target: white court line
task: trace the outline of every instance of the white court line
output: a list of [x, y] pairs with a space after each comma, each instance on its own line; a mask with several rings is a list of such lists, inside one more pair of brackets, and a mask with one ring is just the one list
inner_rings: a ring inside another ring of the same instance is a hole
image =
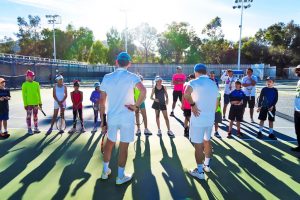
[[[14, 116], [10, 117], [10, 119], [26, 119], [26, 117], [17, 117]], [[46, 119], [50, 119], [51, 121], [52, 117], [42, 117], [44, 118], [39, 117], [39, 120]], [[73, 121], [73, 118], [65, 118], [66, 121]], [[92, 119], [84, 120], [86, 119], [82, 120], [85, 122], [86, 121], [94, 122], [94, 120]]]

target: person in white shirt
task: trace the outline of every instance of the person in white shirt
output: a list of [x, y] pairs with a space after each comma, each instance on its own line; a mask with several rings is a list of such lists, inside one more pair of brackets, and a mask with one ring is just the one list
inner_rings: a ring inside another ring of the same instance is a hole
[[[291, 149], [291, 150], [296, 152], [300, 152], [300, 80], [299, 80], [297, 84], [297, 86], [296, 90], [297, 94], [295, 100], [294, 107], [295, 111], [294, 112], [294, 116], [295, 130], [297, 138], [298, 144], [298, 146]], [[300, 65], [298, 65], [295, 69], [295, 71], [296, 75], [300, 78]]]
[[223, 115], [223, 120], [225, 120], [226, 112], [228, 104], [230, 103], [229, 96], [232, 91], [235, 90], [235, 83], [237, 80], [237, 78], [233, 76], [233, 71], [230, 69], [228, 69], [221, 77], [221, 79], [224, 83], [225, 81], [224, 92], [224, 98]]
[[204, 64], [197, 64], [194, 68], [195, 75], [196, 79], [189, 82], [185, 90], [184, 94], [184, 98], [190, 103], [191, 107], [192, 115], [190, 121], [190, 128], [189, 133], [191, 141], [194, 145], [195, 149], [195, 157], [197, 164], [197, 168], [189, 171], [190, 175], [191, 175], [199, 179], [205, 179], [204, 171], [210, 172], [209, 162], [212, 155], [212, 149], [210, 140], [215, 118], [215, 113], [217, 106], [218, 88], [214, 82], [210, 80], [206, 74], [207, 69]]
[[[146, 95], [146, 89], [138, 76], [132, 73], [127, 70], [131, 63], [131, 57], [126, 52], [122, 52], [118, 55], [116, 63], [119, 67], [114, 72], [105, 75], [100, 88], [101, 92], [100, 103], [100, 114], [103, 128], [107, 130], [107, 135], [108, 137], [104, 147], [103, 164], [103, 170], [101, 178], [104, 179], [108, 179], [108, 177], [111, 173], [111, 169], [109, 167], [109, 163], [111, 156], [112, 149], [117, 139], [117, 132], [120, 131], [119, 159], [118, 160], [118, 175], [115, 183], [118, 185], [131, 181], [132, 175], [125, 175], [124, 171], [127, 159], [129, 143], [134, 141], [134, 130], [135, 124], [134, 113], [139, 107], [145, 99]], [[134, 99], [134, 88], [140, 89], [140, 94], [135, 103]], [[105, 110], [107, 110], [107, 127], [104, 127], [104, 122]]]
[[247, 103], [250, 110], [250, 116], [252, 124], [254, 122], [253, 117], [255, 102], [256, 89], [256, 85], [258, 81], [257, 77], [254, 75], [253, 74], [253, 70], [252, 68], [248, 68], [246, 73], [248, 75], [242, 78], [242, 82], [243, 90], [246, 96], [246, 98], [244, 102], [244, 106], [246, 110]]

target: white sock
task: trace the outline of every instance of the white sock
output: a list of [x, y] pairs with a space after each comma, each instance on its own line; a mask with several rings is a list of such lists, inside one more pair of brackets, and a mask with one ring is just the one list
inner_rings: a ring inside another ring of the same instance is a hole
[[273, 128], [269, 128], [269, 134], [273, 134]]
[[2, 134], [2, 130], [0, 130], [0, 134]]
[[259, 129], [260, 132], [262, 132], [263, 128], [263, 126], [260, 126]]
[[123, 178], [124, 176], [124, 174], [125, 168], [119, 167], [118, 168], [118, 176], [119, 178]]
[[210, 161], [210, 158], [207, 158], [205, 157], [204, 165], [208, 166]]
[[109, 167], [109, 162], [103, 162], [103, 168], [104, 172], [107, 172]]
[[197, 166], [198, 170], [198, 172], [201, 173], [203, 172], [203, 164], [198, 164], [198, 168]]

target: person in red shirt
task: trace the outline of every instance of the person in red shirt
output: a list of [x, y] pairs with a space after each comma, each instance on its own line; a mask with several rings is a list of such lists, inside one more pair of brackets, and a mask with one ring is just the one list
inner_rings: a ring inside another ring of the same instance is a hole
[[73, 105], [73, 128], [67, 133], [72, 134], [76, 132], [76, 125], [77, 115], [79, 115], [79, 117], [81, 125], [81, 133], [85, 132], [85, 129], [83, 124], [83, 120], [82, 109], [83, 108], [82, 104], [83, 100], [83, 92], [79, 90], [80, 85], [79, 82], [80, 81], [75, 81], [74, 84], [74, 92], [73, 90], [70, 94]]
[[178, 99], [182, 102], [182, 97], [183, 87], [186, 80], [186, 75], [182, 72], [182, 68], [183, 67], [179, 66], [177, 68], [177, 73], [173, 75], [172, 80], [172, 85], [174, 85], [173, 98], [172, 111], [170, 115], [170, 116], [174, 116], [174, 111], [176, 104], [176, 103]]

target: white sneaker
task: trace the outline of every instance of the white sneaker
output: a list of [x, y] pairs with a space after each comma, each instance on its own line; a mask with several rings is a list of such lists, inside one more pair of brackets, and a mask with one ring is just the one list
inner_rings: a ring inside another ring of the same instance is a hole
[[104, 170], [102, 172], [101, 179], [105, 180], [108, 179], [108, 178], [111, 173], [111, 169], [109, 167], [108, 169], [105, 173]]
[[174, 138], [175, 137], [174, 133], [170, 130], [166, 133], [168, 134], [170, 138]]
[[192, 169], [187, 172], [192, 176], [201, 180], [205, 179], [205, 175], [204, 172], [202, 172], [200, 173], [196, 167], [194, 170]]
[[41, 132], [38, 127], [35, 127], [33, 132], [37, 134]]
[[128, 174], [129, 175], [125, 175], [121, 178], [117, 177], [116, 180], [116, 184], [119, 185], [123, 184], [130, 181], [132, 179], [132, 175]]
[[139, 128], [136, 133], [136, 136], [140, 136], [141, 134], [141, 130]]
[[149, 129], [145, 129], [144, 131], [144, 135], [148, 136], [153, 134], [151, 132]]
[[160, 136], [162, 135], [162, 132], [159, 128], [157, 135]]
[[208, 173], [211, 172], [211, 169], [209, 165], [207, 165], [203, 164], [203, 170]]
[[76, 130], [77, 129], [73, 128], [67, 132], [70, 134], [72, 134], [76, 132]]

